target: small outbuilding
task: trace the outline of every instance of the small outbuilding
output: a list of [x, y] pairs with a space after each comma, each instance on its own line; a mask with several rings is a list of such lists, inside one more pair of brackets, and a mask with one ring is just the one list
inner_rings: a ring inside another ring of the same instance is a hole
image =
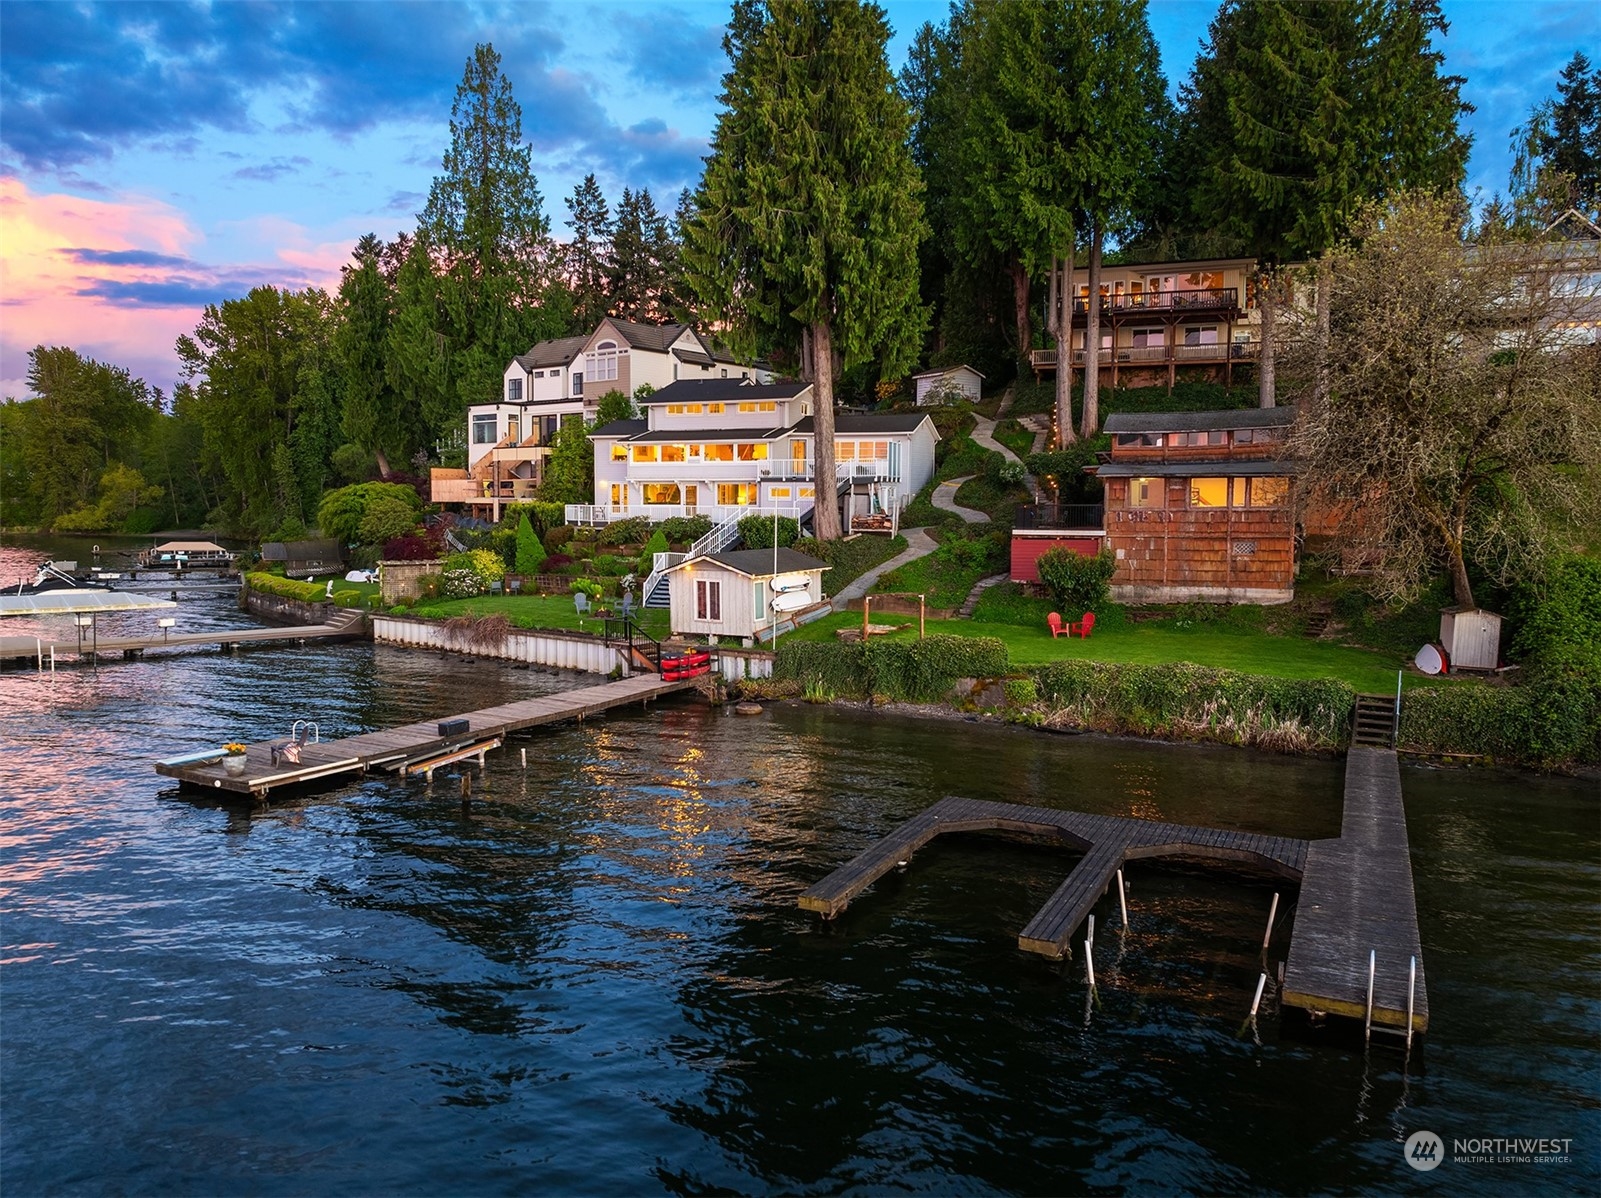
[[308, 577], [320, 573], [343, 572], [343, 552], [338, 540], [319, 540], [263, 543], [261, 555], [263, 562], [283, 562], [286, 577]]
[[673, 634], [737, 639], [743, 644], [770, 639], [773, 631], [823, 602], [821, 575], [829, 567], [826, 562], [791, 549], [754, 549], [718, 553], [688, 559], [668, 570], [670, 619]]
[[922, 406], [951, 401], [958, 397], [974, 403], [981, 401], [984, 376], [977, 370], [965, 364], [933, 369], [914, 375], [915, 399], [918, 406]]

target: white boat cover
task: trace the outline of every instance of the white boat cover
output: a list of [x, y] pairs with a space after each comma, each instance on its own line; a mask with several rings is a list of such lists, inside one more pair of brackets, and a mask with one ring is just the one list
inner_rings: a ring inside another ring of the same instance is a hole
[[86, 588], [72, 588], [27, 595], [0, 595], [0, 617], [90, 614], [125, 611], [167, 609], [178, 607], [176, 602], [137, 592], [99, 590]]

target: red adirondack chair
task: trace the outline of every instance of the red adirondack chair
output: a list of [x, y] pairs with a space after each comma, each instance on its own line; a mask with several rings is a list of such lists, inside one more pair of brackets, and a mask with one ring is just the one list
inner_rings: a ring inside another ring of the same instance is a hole
[[1085, 613], [1081, 621], [1069, 624], [1067, 628], [1069, 635], [1077, 634], [1083, 639], [1087, 639], [1093, 628], [1095, 621], [1095, 616], [1092, 611]]
[[1054, 639], [1069, 629], [1064, 624], [1062, 618], [1058, 612], [1050, 612], [1047, 618], [1047, 624], [1053, 638]]

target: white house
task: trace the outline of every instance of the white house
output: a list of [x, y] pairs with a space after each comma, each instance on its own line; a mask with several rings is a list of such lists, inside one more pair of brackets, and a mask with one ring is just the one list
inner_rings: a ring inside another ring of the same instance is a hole
[[[702, 513], [719, 520], [760, 512], [805, 517], [817, 498], [812, 384], [801, 382], [760, 384], [732, 379], [674, 382], [642, 400], [645, 420], [619, 421], [591, 431], [595, 457], [595, 505], [568, 511], [569, 520], [601, 523], [638, 514], [655, 519]], [[835, 434], [836, 470], [833, 492], [848, 499], [850, 514], [892, 513], [932, 477], [937, 433], [927, 414], [837, 416]]]
[[947, 397], [959, 395], [974, 404], [981, 400], [984, 375], [972, 367], [963, 364], [944, 368], [937, 368], [914, 375], [915, 401], [918, 406], [939, 402]]
[[823, 601], [821, 577], [828, 563], [790, 549], [768, 548], [715, 553], [686, 560], [668, 569], [670, 621], [674, 635], [699, 635], [738, 639], [745, 644], [770, 638], [775, 624], [787, 623], [798, 613]]

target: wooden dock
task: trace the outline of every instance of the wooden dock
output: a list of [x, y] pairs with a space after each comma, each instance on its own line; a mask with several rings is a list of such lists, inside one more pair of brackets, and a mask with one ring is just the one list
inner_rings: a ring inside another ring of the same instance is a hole
[[1364, 1020], [1366, 1016], [1370, 953], [1376, 953], [1372, 1020], [1376, 1026], [1406, 1029], [1410, 964], [1417, 961], [1413, 1028], [1420, 1033], [1428, 1027], [1428, 1007], [1406, 823], [1396, 753], [1388, 749], [1354, 746], [1348, 754], [1341, 838], [1314, 842], [1308, 853], [1293, 936], [1285, 968], [1282, 1001], [1287, 1006]]
[[908, 862], [916, 851], [940, 835], [953, 832], [1002, 831], [1042, 837], [1084, 852], [1084, 857], [1019, 935], [1019, 948], [1053, 958], [1068, 956], [1074, 934], [1126, 861], [1167, 855], [1245, 864], [1291, 880], [1300, 880], [1309, 845], [1302, 840], [986, 801], [946, 798], [923, 812], [800, 895], [799, 906], [831, 918], [842, 912], [851, 900], [886, 873]]
[[[274, 741], [248, 745], [245, 771], [237, 776], [225, 772], [220, 752], [155, 762], [156, 771], [189, 787], [260, 798], [275, 788], [299, 785], [339, 775], [362, 774], [377, 767], [400, 773], [410, 767], [420, 772], [454, 757], [479, 756], [509, 733], [536, 726], [575, 719], [633, 703], [642, 703], [698, 685], [695, 679], [668, 681], [656, 675], [644, 675], [333, 741], [304, 744], [299, 763], [273, 762]], [[465, 721], [465, 730], [441, 734], [441, 724]]]
[[27, 637], [0, 637], [0, 660], [27, 661], [39, 668], [49, 669], [53, 659], [56, 664], [87, 663], [119, 655], [125, 659], [138, 659], [147, 650], [165, 650], [216, 645], [228, 651], [241, 644], [250, 644], [358, 639], [365, 635], [365, 613], [351, 609], [343, 612], [333, 620], [319, 625], [217, 629], [202, 632], [136, 637], [84, 637], [81, 645], [76, 637], [62, 640]]

